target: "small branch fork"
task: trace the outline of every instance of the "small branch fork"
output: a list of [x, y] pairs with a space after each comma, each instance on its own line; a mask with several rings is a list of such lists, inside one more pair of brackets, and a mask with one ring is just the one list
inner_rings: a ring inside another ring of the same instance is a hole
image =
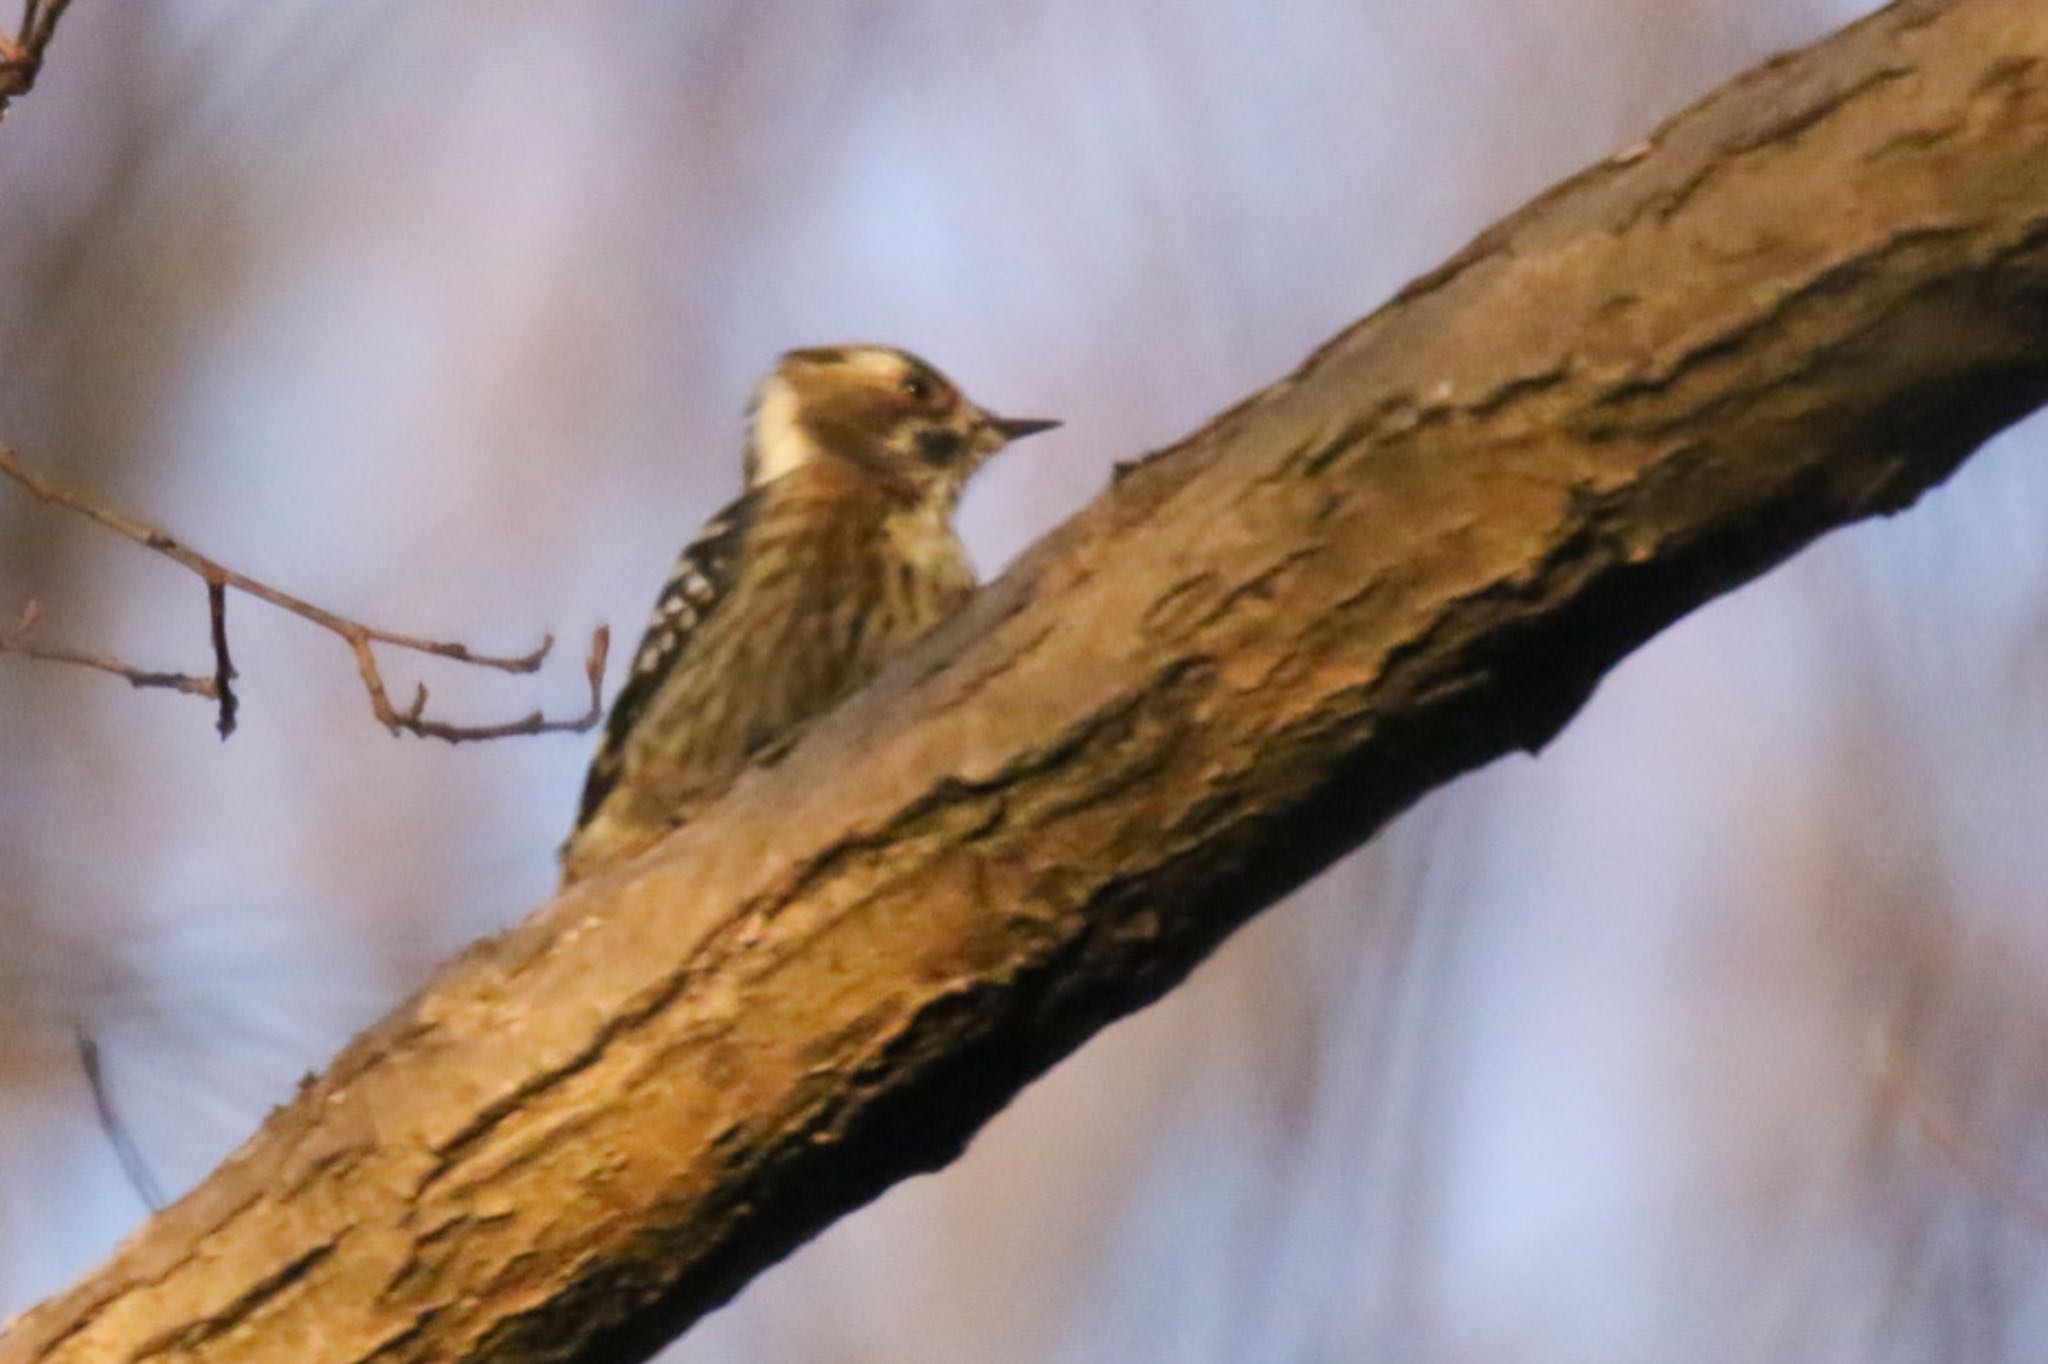
[[393, 704], [373, 647], [378, 644], [517, 675], [537, 672], [556, 642], [550, 634], [530, 653], [511, 657], [481, 654], [460, 643], [438, 641], [384, 630], [344, 617], [220, 564], [149, 523], [98, 504], [23, 463], [14, 449], [0, 444], [0, 470], [40, 501], [75, 513], [186, 568], [206, 584], [214, 669], [211, 676], [146, 671], [109, 656], [43, 645], [32, 638], [42, 612], [32, 600], [13, 624], [0, 631], [0, 652], [91, 668], [123, 678], [136, 688], [164, 688], [213, 700], [217, 709], [216, 727], [224, 738], [234, 731], [238, 706], [226, 624], [227, 591], [241, 592], [334, 633], [348, 645], [377, 720], [394, 734], [408, 733], [453, 743], [556, 732], [587, 732], [602, 719], [602, 682], [609, 646], [608, 627], [597, 627], [584, 663], [590, 690], [589, 710], [575, 717], [551, 719], [539, 710], [510, 722], [472, 727], [427, 718], [428, 688], [422, 683], [403, 710]]
[[1887, 1034], [1880, 1087], [1896, 1097], [1925, 1140], [1969, 1179], [1982, 1193], [2038, 1235], [2048, 1235], [2048, 1202], [1996, 1151], [1974, 1137], [1962, 1121], [1934, 1094], [1920, 1073], [1910, 1044], [1894, 1031]]
[[29, 93], [40, 71], [42, 62], [59, 20], [70, 4], [70, 0], [24, 0], [23, 15], [14, 38], [0, 35], [0, 118], [4, 118], [10, 100]]

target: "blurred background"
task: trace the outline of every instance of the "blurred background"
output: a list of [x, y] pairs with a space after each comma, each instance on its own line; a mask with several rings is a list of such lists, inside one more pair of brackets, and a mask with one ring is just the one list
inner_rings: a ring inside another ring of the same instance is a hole
[[[1113, 461], [1165, 443], [1265, 381], [1547, 183], [1625, 144], [1724, 78], [1872, 8], [1843, 0], [1033, 0], [759, 3], [742, 0], [77, 0], [40, 88], [0, 127], [0, 441], [249, 572], [376, 624], [517, 652], [552, 628], [566, 650], [537, 681], [387, 659], [397, 688], [428, 680], [441, 716], [479, 722], [581, 704], [577, 641], [604, 619], [630, 644], [676, 548], [736, 487], [743, 397], [780, 348], [856, 338], [910, 345], [995, 407], [1065, 416], [1067, 427], [992, 467], [968, 500], [965, 532], [987, 572], [1101, 489]], [[904, 1185], [770, 1274], [671, 1352], [681, 1362], [2006, 1361], [2048, 1354], [2048, 835], [2048, 479], [2040, 424], [2009, 434], [1909, 516], [1848, 531], [1672, 630], [1617, 671], [1558, 743], [1456, 784], [1241, 935], [1164, 1004], [1111, 1030], [1026, 1094], [948, 1172]], [[160, 1181], [182, 1192], [337, 1048], [457, 948], [543, 899], [592, 739], [560, 735], [454, 748], [384, 735], [337, 640], [240, 599], [230, 609], [245, 708], [225, 745], [203, 703], [0, 656], [0, 1315], [90, 1269], [143, 1213], [96, 1121], [73, 1034], [99, 1040], [111, 1090]], [[39, 597], [46, 641], [112, 650], [146, 666], [206, 670], [203, 590], [179, 569], [21, 497], [0, 485], [0, 614]]]

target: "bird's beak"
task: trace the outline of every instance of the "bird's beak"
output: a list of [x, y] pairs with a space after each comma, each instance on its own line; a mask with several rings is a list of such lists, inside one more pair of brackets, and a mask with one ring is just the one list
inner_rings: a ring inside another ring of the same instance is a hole
[[1000, 435], [1006, 443], [1031, 435], [1059, 427], [1062, 423], [1058, 420], [1021, 418], [1003, 418], [988, 414], [986, 420], [988, 427]]

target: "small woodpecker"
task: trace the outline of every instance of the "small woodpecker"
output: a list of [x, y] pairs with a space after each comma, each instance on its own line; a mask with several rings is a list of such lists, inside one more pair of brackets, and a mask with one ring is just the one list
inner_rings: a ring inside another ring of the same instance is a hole
[[586, 779], [574, 830], [561, 851], [565, 884], [645, 850], [723, 790], [752, 760], [783, 743], [973, 596], [977, 578], [951, 520], [971, 475], [1010, 441], [1058, 426], [1053, 420], [999, 418], [970, 401], [940, 371], [906, 351], [871, 344], [790, 350], [755, 392], [744, 462], [745, 493], [711, 519], [682, 553], [661, 592]]

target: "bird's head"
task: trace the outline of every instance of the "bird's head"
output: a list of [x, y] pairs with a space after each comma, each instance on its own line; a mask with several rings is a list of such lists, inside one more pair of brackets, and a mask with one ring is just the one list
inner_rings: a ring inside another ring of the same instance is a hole
[[956, 498], [974, 472], [1012, 440], [1058, 426], [1056, 420], [1001, 418], [971, 402], [937, 369], [906, 351], [878, 345], [841, 345], [788, 351], [755, 393], [746, 466], [748, 487], [760, 486], [820, 457], [838, 457], [898, 482], [918, 497]]

